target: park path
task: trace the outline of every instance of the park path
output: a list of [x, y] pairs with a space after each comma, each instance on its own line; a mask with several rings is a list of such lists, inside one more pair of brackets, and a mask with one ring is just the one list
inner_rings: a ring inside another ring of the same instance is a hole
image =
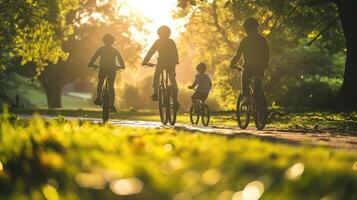
[[[154, 121], [126, 120], [120, 119], [110, 119], [108, 124], [115, 126], [120, 126], [138, 128], [161, 129], [171, 129], [179, 131], [188, 131], [193, 133], [197, 132], [218, 135], [229, 137], [254, 138], [271, 142], [282, 143], [293, 145], [302, 145], [325, 146], [350, 150], [355, 151], [357, 150], [357, 137], [343, 134], [315, 133], [285, 131], [268, 129], [260, 131], [252, 128], [243, 130], [238, 128], [230, 127], [210, 126], [206, 127], [202, 126], [193, 126], [189, 124], [178, 123], [174, 126], [164, 126], [160, 123], [162, 122]], [[64, 117], [69, 120], [83, 120], [95, 123], [102, 123], [102, 119], [98, 118], [69, 117]], [[54, 119], [59, 118], [56, 116], [42, 115], [40, 116], [46, 119]], [[19, 115], [19, 117], [28, 119], [34, 117], [30, 115]]]

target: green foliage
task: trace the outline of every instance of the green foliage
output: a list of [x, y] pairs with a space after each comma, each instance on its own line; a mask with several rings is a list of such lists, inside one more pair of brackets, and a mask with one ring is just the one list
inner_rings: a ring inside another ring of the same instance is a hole
[[[8, 115], [3, 115], [0, 122], [0, 198], [5, 199], [114, 199], [118, 198], [137, 199], [232, 199], [232, 195], [262, 195], [260, 199], [318, 199], [322, 198], [349, 199], [356, 199], [356, 155], [351, 152], [317, 147], [293, 146], [276, 143], [272, 144], [254, 139], [243, 139], [171, 130], [157, 130], [104, 126], [78, 121], [69, 122], [61, 120], [44, 121], [40, 119], [26, 120], [8, 120]], [[120, 183], [124, 183], [127, 187], [120, 191]], [[125, 196], [117, 196], [116, 194], [133, 194]], [[249, 192], [249, 188], [256, 192]]]
[[1, 31], [0, 38], [1, 55], [0, 60], [2, 69], [10, 67], [11, 59], [19, 57], [22, 59], [22, 65], [31, 61], [37, 64], [38, 68], [38, 72], [42, 71], [44, 66], [49, 62], [57, 63], [59, 59], [66, 59], [67, 55], [63, 50], [61, 45], [63, 41], [67, 40], [68, 36], [73, 32], [71, 25], [67, 23], [66, 18], [67, 14], [76, 8], [79, 4], [79, 0], [50, 1], [40, 0], [2, 0], [0, 3], [0, 27]]
[[[189, 6], [178, 13], [178, 17], [188, 17], [189, 21], [183, 42], [185, 46], [191, 45], [195, 48], [195, 61], [204, 61], [210, 66], [214, 66], [210, 72], [214, 80], [215, 90], [219, 98], [219, 103], [225, 108], [230, 109], [234, 108], [238, 90], [241, 88], [238, 74], [228, 68], [229, 62], [235, 53], [240, 41], [245, 35], [242, 24], [245, 19], [250, 16], [257, 18], [261, 26], [259, 30], [268, 40], [271, 56], [271, 64], [266, 76], [266, 89], [268, 97], [273, 101], [286, 105], [291, 105], [313, 107], [320, 106], [333, 96], [342, 80], [343, 67], [344, 47], [345, 49], [343, 33], [339, 23], [335, 23], [314, 42], [312, 46], [306, 45], [338, 15], [336, 6], [330, 4], [315, 8], [304, 7], [299, 0], [292, 1], [272, 0], [253, 1], [235, 0], [215, 0], [211, 1], [196, 1], [197, 7]], [[313, 101], [307, 99], [312, 92], [319, 92], [312, 95], [317, 98]], [[304, 91], [302, 96], [296, 95], [299, 91]], [[313, 91], [308, 88], [318, 88]], [[304, 79], [298, 78], [303, 75]], [[188, 45], [185, 41], [192, 43]]]

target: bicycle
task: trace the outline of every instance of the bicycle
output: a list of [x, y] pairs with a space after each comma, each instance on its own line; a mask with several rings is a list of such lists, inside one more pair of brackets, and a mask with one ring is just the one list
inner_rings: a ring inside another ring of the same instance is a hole
[[[115, 102], [111, 102], [112, 99], [114, 99], [112, 95], [114, 95], [110, 90], [108, 80], [106, 77], [103, 87], [101, 95], [102, 101], [100, 106], [102, 107], [102, 117], [103, 123], [104, 123], [108, 122], [110, 113], [111, 104]], [[95, 68], [93, 69], [96, 70], [100, 67], [95, 65], [91, 67]], [[124, 68], [117, 66], [116, 68], [120, 70], [120, 69], [124, 69]]]
[[193, 125], [197, 125], [199, 121], [199, 120], [201, 116], [202, 122], [202, 123], [204, 126], [208, 126], [210, 121], [210, 110], [208, 106], [200, 99], [195, 99], [190, 109], [190, 120]]
[[[177, 112], [178, 111], [175, 98], [175, 92], [169, 80], [169, 77], [167, 72], [165, 68], [164, 67], [160, 75], [158, 90], [158, 95], [159, 109], [160, 119], [163, 125], [167, 125], [168, 123], [173, 126], [174, 126], [176, 122]], [[155, 67], [158, 65], [150, 63], [145, 65], [146, 66], [151, 67]]]
[[[263, 91], [261, 89], [258, 93], [253, 86], [255, 86], [254, 82], [258, 80], [264, 78], [259, 76], [252, 76], [249, 80], [249, 94], [245, 97], [241, 92], [237, 98], [236, 111], [236, 115], [238, 124], [241, 129], [246, 129], [249, 124], [251, 115], [253, 116], [257, 130], [263, 130], [268, 120], [268, 116], [267, 103], [266, 98]], [[243, 69], [236, 67], [234, 68], [241, 72]]]

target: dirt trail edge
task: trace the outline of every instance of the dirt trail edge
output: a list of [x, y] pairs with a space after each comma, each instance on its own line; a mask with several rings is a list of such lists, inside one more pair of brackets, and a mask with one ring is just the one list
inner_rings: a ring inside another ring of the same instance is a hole
[[[206, 127], [202, 126], [194, 126], [187, 124], [178, 123], [174, 126], [163, 126], [161, 122], [151, 121], [128, 120], [116, 119], [110, 119], [108, 124], [113, 125], [137, 128], [166, 129], [180, 130], [192, 132], [198, 132], [225, 136], [230, 137], [255, 138], [271, 142], [284, 143], [292, 145], [312, 145], [325, 146], [353, 150], [357, 150], [357, 137], [345, 135], [322, 133], [313, 133], [295, 132], [267, 130], [258, 131], [254, 129], [250, 129], [242, 130], [243, 129], [228, 127], [230, 128], [211, 126]], [[103, 121], [99, 118], [92, 118], [70, 117], [64, 117], [69, 120], [83, 120], [95, 123], [100, 123]], [[45, 119], [54, 119], [58, 118], [57, 116], [43, 115], [39, 116]], [[26, 119], [34, 118], [32, 115], [18, 115], [18, 117]]]

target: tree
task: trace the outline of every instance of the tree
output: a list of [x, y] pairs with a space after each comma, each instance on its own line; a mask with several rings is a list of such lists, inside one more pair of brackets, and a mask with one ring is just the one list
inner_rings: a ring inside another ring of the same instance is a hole
[[[208, 61], [210, 65], [215, 67], [213, 70], [218, 80], [215, 80], [221, 98], [227, 105], [233, 105], [235, 97], [234, 88], [236, 77], [231, 75], [227, 68], [227, 60], [229, 60], [238, 44], [239, 40], [243, 35], [241, 25], [245, 18], [252, 15], [258, 18], [261, 24], [260, 31], [268, 37], [272, 53], [271, 69], [268, 78], [270, 93], [275, 93], [281, 89], [281, 82], [283, 78], [299, 80], [303, 75], [316, 76], [327, 76], [333, 78], [332, 72], [337, 70], [330, 67], [322, 66], [314, 66], [315, 70], [300, 68], [306, 72], [299, 71], [294, 71], [299, 74], [292, 74], [287, 70], [293, 70], [286, 67], [293, 63], [286, 62], [289, 53], [295, 52], [290, 50], [298, 47], [303, 49], [314, 41], [314, 47], [319, 51], [304, 51], [308, 53], [314, 52], [322, 55], [326, 54], [331, 56], [325, 58], [316, 56], [316, 60], [322, 58], [328, 60], [314, 63], [332, 63], [335, 54], [340, 54], [345, 48], [343, 34], [344, 32], [346, 37], [346, 30], [340, 28], [340, 23], [335, 23], [338, 16], [338, 9], [341, 17], [341, 6], [351, 5], [351, 1], [347, 1], [336, 6], [332, 4], [317, 8], [312, 8], [304, 6], [303, 2], [298, 0], [294, 1], [275, 0], [255, 1], [231, 0], [227, 1], [221, 0], [214, 0], [212, 1], [196, 1], [197, 6], [189, 6], [183, 11], [183, 15], [190, 17], [190, 21], [187, 27], [188, 31], [186, 36], [197, 43], [200, 58]], [[345, 88], [346, 83], [352, 84], [351, 78], [345, 76], [353, 76], [347, 66], [349, 62], [347, 58], [344, 80], [343, 84], [337, 99], [341, 99], [339, 105], [344, 105], [345, 109], [357, 109], [353, 106], [356, 105], [355, 94], [351, 89], [347, 90]], [[341, 92], [345, 98], [348, 94], [348, 99], [341, 98]], [[352, 23], [352, 16], [349, 16], [349, 23]], [[203, 37], [201, 33], [209, 33]], [[189, 5], [189, 3], [183, 4], [180, 5]], [[337, 73], [334, 77], [338, 77]]]
[[[105, 33], [110, 32], [116, 37], [117, 43], [124, 56], [127, 63], [132, 64], [137, 60], [140, 49], [140, 45], [131, 39], [131, 34], [124, 30], [128, 30], [133, 24], [140, 25], [139, 19], [133, 20], [124, 16], [117, 16], [118, 10], [121, 6], [126, 6], [113, 1], [110, 1], [99, 4], [94, 1], [80, 0], [78, 6], [65, 14], [65, 22], [73, 29], [73, 34], [69, 36], [60, 44], [60, 48], [65, 52], [67, 58], [58, 61], [54, 60], [43, 60], [47, 62], [47, 67], [41, 67], [38, 71], [38, 79], [41, 83], [44, 89], [46, 95], [49, 109], [61, 107], [61, 93], [64, 85], [77, 79], [86, 79], [94, 76], [93, 70], [88, 69], [87, 65], [90, 58], [98, 47], [102, 45], [101, 38]], [[19, 73], [30, 77], [36, 75], [31, 71], [26, 68], [33, 68], [33, 66], [26, 65], [26, 67], [21, 68], [15, 67]], [[18, 65], [17, 59], [13, 59], [13, 66]], [[52, 15], [49, 9], [47, 15]], [[31, 62], [37, 65], [39, 63]]]
[[10, 67], [12, 60], [17, 57], [21, 58], [21, 64], [23, 65], [30, 61], [36, 63], [38, 71], [39, 73], [44, 68], [49, 61], [55, 63], [62, 59], [66, 59], [67, 55], [62, 49], [62, 42], [65, 41], [72, 32], [72, 27], [66, 23], [66, 15], [78, 6], [78, 0], [49, 1], [43, 0], [34, 0], [30, 1], [24, 0], [0, 0], [0, 46], [1, 50], [0, 55], [0, 69], [4, 69]]
[[355, 23], [357, 16], [356, 9], [357, 11], [357, 2], [352, 0], [334, 0], [336, 1], [328, 0], [317, 0], [306, 3], [310, 6], [315, 6], [324, 4], [329, 3], [333, 3], [337, 6], [338, 10], [339, 18], [340, 19], [344, 35], [346, 46], [346, 60], [345, 65], [344, 80], [341, 88], [335, 100], [332, 105], [337, 107], [339, 109], [347, 111], [352, 110], [357, 110], [357, 93], [355, 88], [357, 84], [357, 46], [357, 31]]

